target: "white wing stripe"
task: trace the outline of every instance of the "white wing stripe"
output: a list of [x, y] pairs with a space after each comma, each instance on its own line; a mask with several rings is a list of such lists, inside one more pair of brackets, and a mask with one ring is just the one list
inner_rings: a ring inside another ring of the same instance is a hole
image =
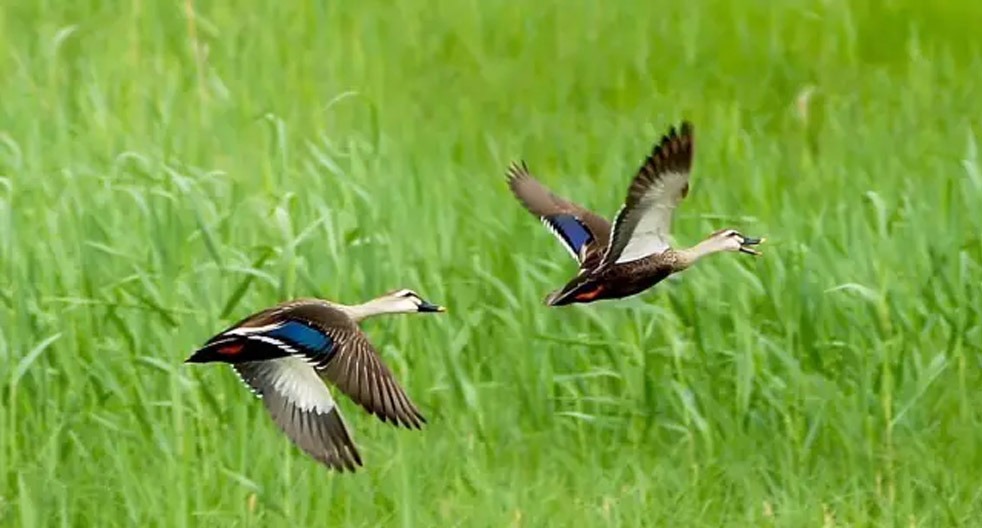
[[249, 335], [245, 338], [266, 343], [277, 347], [291, 355], [299, 353], [296, 349], [289, 345], [278, 339], [263, 335]]
[[265, 333], [280, 327], [284, 324], [281, 322], [263, 326], [255, 327], [240, 327], [234, 328], [224, 333], [224, 335], [228, 335], [247, 336], [258, 333]]
[[331, 393], [312, 367], [300, 358], [287, 357], [267, 361], [273, 369], [271, 383], [271, 388], [284, 396], [299, 408], [306, 411], [313, 410], [321, 414], [325, 414], [331, 411], [336, 405]]
[[[614, 222], [611, 239], [624, 245], [615, 263], [631, 262], [655, 254], [660, 254], [670, 247], [669, 233], [674, 210], [681, 196], [688, 178], [686, 173], [668, 172], [652, 184], [638, 203], [629, 210], [622, 209], [618, 214], [618, 221]], [[622, 233], [617, 233], [618, 228], [623, 231], [630, 230]], [[626, 237], [626, 241], [620, 242]]]

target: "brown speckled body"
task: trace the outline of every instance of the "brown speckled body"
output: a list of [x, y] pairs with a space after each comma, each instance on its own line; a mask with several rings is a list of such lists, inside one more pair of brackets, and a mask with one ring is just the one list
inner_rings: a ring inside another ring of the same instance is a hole
[[547, 305], [556, 306], [578, 303], [589, 303], [601, 300], [617, 299], [632, 296], [648, 289], [684, 267], [679, 266], [680, 260], [675, 250], [669, 250], [664, 253], [647, 257], [631, 262], [583, 271], [567, 283], [563, 288], [552, 293], [546, 299]]

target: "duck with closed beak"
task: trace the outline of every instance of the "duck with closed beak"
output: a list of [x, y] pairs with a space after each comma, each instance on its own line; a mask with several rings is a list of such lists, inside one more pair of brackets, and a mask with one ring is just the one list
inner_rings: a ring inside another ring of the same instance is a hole
[[426, 420], [393, 376], [359, 326], [361, 320], [384, 314], [445, 312], [443, 307], [427, 302], [412, 290], [402, 289], [358, 305], [346, 305], [318, 299], [300, 299], [289, 301], [251, 315], [210, 339], [187, 359], [187, 363], [221, 362], [230, 364], [247, 386], [261, 397], [272, 419], [297, 446], [330, 469], [353, 471], [362, 464], [361, 457], [349, 433], [326, 381], [335, 386], [366, 410], [383, 421], [409, 428], [421, 428]]

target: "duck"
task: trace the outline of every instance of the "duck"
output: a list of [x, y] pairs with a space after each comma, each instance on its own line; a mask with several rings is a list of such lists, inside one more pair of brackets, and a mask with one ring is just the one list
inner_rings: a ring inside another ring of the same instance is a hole
[[294, 444], [330, 470], [353, 472], [364, 464], [328, 385], [333, 385], [368, 412], [384, 422], [410, 429], [421, 429], [426, 420], [387, 367], [360, 326], [362, 320], [385, 314], [446, 312], [446, 308], [426, 301], [411, 289], [399, 289], [360, 304], [347, 305], [314, 298], [302, 298], [288, 301], [252, 314], [211, 338], [186, 359], [185, 363], [227, 363], [252, 392], [261, 398], [271, 418]]
[[548, 294], [544, 300], [548, 307], [626, 298], [641, 293], [674, 274], [686, 270], [708, 255], [723, 252], [739, 252], [755, 256], [762, 253], [753, 247], [765, 242], [764, 238], [749, 237], [732, 228], [717, 230], [693, 247], [677, 249], [671, 247], [670, 236], [674, 212], [680, 202], [688, 195], [694, 148], [694, 127], [689, 121], [684, 121], [677, 127], [673, 125], [654, 145], [629, 185], [626, 199], [611, 222], [593, 211], [556, 194], [532, 176], [525, 161], [511, 162], [506, 173], [508, 186], [518, 201], [550, 231], [579, 265], [578, 273], [561, 288]]

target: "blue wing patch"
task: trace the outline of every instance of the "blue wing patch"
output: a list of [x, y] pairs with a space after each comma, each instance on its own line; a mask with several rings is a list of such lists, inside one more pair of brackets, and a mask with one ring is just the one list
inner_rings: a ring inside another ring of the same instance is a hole
[[593, 240], [591, 232], [586, 228], [582, 222], [572, 215], [561, 214], [546, 217], [542, 217], [542, 220], [566, 246], [572, 255], [578, 259], [584, 246]]
[[333, 347], [333, 341], [330, 336], [306, 324], [299, 321], [290, 320], [277, 327], [264, 333], [269, 336], [297, 346], [303, 349], [307, 352], [322, 353], [329, 352]]

